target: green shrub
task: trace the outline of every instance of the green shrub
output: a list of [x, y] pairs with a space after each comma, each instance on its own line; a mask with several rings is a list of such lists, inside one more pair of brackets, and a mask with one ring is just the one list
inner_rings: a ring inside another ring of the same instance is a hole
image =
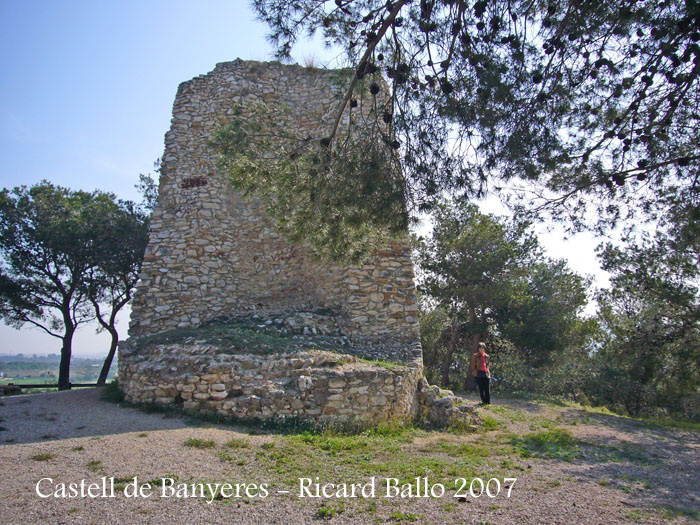
[[240, 438], [235, 438], [230, 440], [224, 445], [224, 446], [228, 448], [238, 449], [239, 448], [247, 448], [249, 447], [249, 443], [244, 439]]
[[183, 444], [184, 446], [202, 449], [215, 448], [217, 444], [212, 440], [206, 440], [199, 438], [188, 438]]
[[102, 400], [115, 403], [120, 403], [124, 401], [124, 395], [118, 385], [118, 380], [114, 378], [114, 380], [102, 387], [101, 386], [100, 399]]
[[510, 441], [522, 456], [527, 457], [533, 456], [570, 461], [576, 458], [579, 454], [578, 442], [569, 431], [555, 428], [539, 432], [527, 434], [521, 438], [515, 438]]
[[341, 506], [337, 507], [333, 507], [332, 505], [328, 505], [322, 504], [319, 508], [316, 513], [316, 517], [320, 519], [324, 519], [328, 520], [337, 514], [344, 512], [344, 507]]
[[43, 453], [38, 453], [31, 456], [31, 459], [35, 461], [47, 461], [55, 458], [55, 455], [51, 453], [45, 452]]

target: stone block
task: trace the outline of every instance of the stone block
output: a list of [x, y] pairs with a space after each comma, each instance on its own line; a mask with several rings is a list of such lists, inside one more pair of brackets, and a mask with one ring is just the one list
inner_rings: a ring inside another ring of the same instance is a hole
[[222, 400], [227, 398], [228, 397], [228, 393], [224, 391], [214, 391], [210, 393], [211, 398], [217, 400]]
[[337, 389], [342, 388], [346, 385], [346, 381], [343, 379], [339, 379], [333, 378], [329, 380], [328, 384], [329, 388]]
[[382, 406], [386, 405], [387, 401], [387, 398], [383, 395], [375, 395], [370, 398], [370, 403], [371, 405]]

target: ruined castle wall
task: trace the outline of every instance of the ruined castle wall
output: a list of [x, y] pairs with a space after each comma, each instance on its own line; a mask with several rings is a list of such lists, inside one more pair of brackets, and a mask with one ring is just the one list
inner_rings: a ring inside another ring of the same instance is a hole
[[363, 423], [412, 418], [417, 415], [417, 392], [423, 368], [414, 364], [388, 368], [349, 356], [331, 352], [315, 351], [267, 355], [245, 353], [223, 354], [217, 346], [194, 342], [187, 345], [159, 344], [144, 353], [143, 348], [124, 346], [120, 349], [124, 358], [119, 361], [120, 384], [129, 402], [181, 407], [188, 412], [216, 414], [244, 420], [291, 419], [298, 421]]
[[141, 336], [181, 328], [195, 327], [210, 320], [247, 312], [272, 312], [277, 310], [327, 307], [339, 311], [338, 322], [343, 335], [418, 340], [417, 310], [412, 268], [407, 240], [393, 242], [377, 248], [376, 254], [360, 266], [346, 267], [315, 262], [306, 255], [303, 247], [291, 245], [282, 237], [266, 214], [261, 202], [233, 191], [225, 177], [217, 173], [209, 141], [213, 132], [231, 118], [236, 104], [246, 108], [256, 103], [285, 104], [291, 109], [284, 126], [290, 125], [319, 134], [316, 128], [332, 119], [342, 85], [342, 77], [336, 72], [270, 63], [237, 61], [219, 64], [212, 72], [181, 84], [174, 103], [171, 127], [166, 136], [160, 176], [159, 201], [152, 220], [150, 238], [132, 308], [130, 336]]

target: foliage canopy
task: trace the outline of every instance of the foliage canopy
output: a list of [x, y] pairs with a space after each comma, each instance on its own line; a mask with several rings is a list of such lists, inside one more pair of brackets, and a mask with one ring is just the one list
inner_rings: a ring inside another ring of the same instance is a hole
[[119, 201], [110, 193], [74, 191], [44, 181], [28, 189], [24, 186], [0, 191], [0, 316], [7, 323], [18, 328], [26, 324], [38, 327], [48, 334], [62, 340], [61, 361], [59, 371], [59, 389], [70, 388], [69, 375], [73, 336], [78, 326], [97, 317], [104, 322], [99, 305], [107, 303], [111, 308], [110, 320], [102, 326], [113, 329], [116, 312], [121, 308], [135, 283], [147, 240], [147, 216], [130, 202]]
[[[397, 146], [396, 158], [403, 169], [402, 186], [411, 212], [432, 210], [445, 190], [464, 199], [482, 195], [489, 188], [506, 188], [515, 205], [524, 205], [533, 215], [545, 209], [574, 228], [595, 226], [603, 231], [633, 215], [651, 217], [677, 208], [688, 209], [697, 221], [700, 198], [696, 174], [700, 165], [700, 90], [700, 5], [697, 0], [649, 2], [596, 0], [591, 2], [530, 0], [296, 0], [252, 0], [259, 18], [267, 24], [279, 57], [287, 60], [297, 39], [319, 30], [327, 44], [340, 48], [354, 74], [336, 111], [339, 116], [357, 104], [357, 91], [368, 90], [376, 98], [375, 123], [385, 119], [389, 126], [363, 126], [368, 140]], [[344, 176], [353, 178], [353, 150], [331, 148], [339, 133], [337, 125], [321, 129], [314, 139], [327, 146]], [[346, 198], [362, 205], [362, 196], [349, 184]], [[385, 205], [385, 214], [374, 217], [380, 224], [392, 218], [395, 209]], [[391, 204], [393, 198], [379, 190], [378, 195]]]
[[697, 420], [700, 416], [700, 256], [700, 243], [680, 244], [672, 235], [660, 235], [653, 239], [645, 238], [622, 247], [606, 246], [601, 253], [604, 268], [612, 273], [612, 287], [599, 294], [600, 316], [603, 336], [597, 357], [601, 378], [597, 401], [621, 408], [634, 415], [639, 415], [657, 407], [662, 407], [686, 418]]
[[535, 367], [548, 363], [553, 355], [583, 339], [575, 336], [583, 323], [580, 313], [587, 300], [586, 293], [587, 281], [570, 270], [564, 262], [545, 258], [527, 223], [508, 221], [480, 213], [475, 205], [441, 203], [436, 211], [433, 235], [427, 239], [417, 239], [416, 258], [421, 271], [419, 288], [424, 302], [423, 337], [426, 367], [439, 369], [443, 386], [448, 386], [450, 370], [457, 362], [468, 363], [477, 342], [488, 340], [491, 346], [514, 347]]

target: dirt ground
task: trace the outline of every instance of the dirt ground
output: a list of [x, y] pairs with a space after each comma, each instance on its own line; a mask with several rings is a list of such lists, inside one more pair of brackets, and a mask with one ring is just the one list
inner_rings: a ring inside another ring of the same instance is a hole
[[[172, 523], [382, 523], [389, 522], [448, 523], [697, 523], [700, 518], [700, 432], [659, 426], [589, 409], [513, 399], [499, 400], [479, 411], [485, 421], [485, 431], [469, 434], [417, 431], [395, 442], [338, 440], [318, 442], [309, 437], [292, 438], [245, 427], [211, 425], [170, 414], [150, 413], [101, 400], [95, 388], [74, 391], [7, 397], [0, 400], [0, 468], [4, 474], [0, 489], [0, 523]], [[288, 480], [320, 473], [319, 483], [330, 473], [361, 472], [372, 474], [375, 464], [378, 489], [375, 495], [354, 498], [301, 496], [300, 488]], [[386, 497], [380, 488], [393, 469], [401, 470], [402, 480], [439, 473], [456, 480], [444, 495], [432, 497]], [[255, 490], [216, 498], [192, 494], [168, 495], [165, 486], [152, 485], [152, 492], [126, 496], [135, 477], [137, 487], [164, 478], [175, 487], [223, 480]], [[494, 497], [471, 495], [466, 485], [461, 498], [457, 478], [473, 479], [473, 473], [458, 471], [470, 465], [494, 475], [502, 486]], [[116, 491], [110, 492], [110, 478], [115, 479]]]

